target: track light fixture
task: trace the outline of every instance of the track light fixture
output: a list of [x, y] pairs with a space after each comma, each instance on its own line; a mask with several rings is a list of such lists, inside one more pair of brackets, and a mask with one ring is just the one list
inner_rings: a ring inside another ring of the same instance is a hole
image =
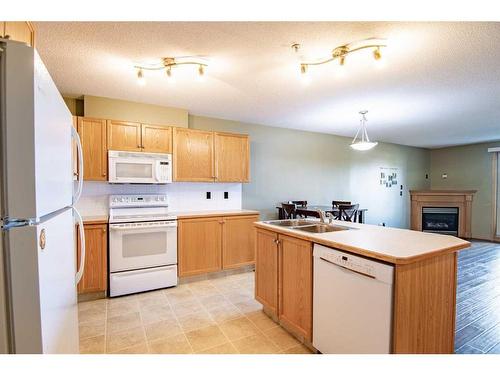
[[173, 74], [172, 69], [182, 65], [198, 65], [198, 74], [201, 78], [205, 74], [205, 70], [208, 65], [206, 62], [197, 60], [190, 60], [183, 58], [166, 57], [161, 59], [161, 62], [153, 64], [136, 65], [138, 82], [141, 84], [145, 84], [144, 75], [144, 70], [164, 70], [168, 78], [171, 79]]
[[[358, 51], [365, 49], [373, 49], [373, 56], [376, 61], [380, 60], [382, 56], [381, 48], [388, 47], [385, 39], [370, 38], [368, 39], [339, 46], [333, 49], [329, 58], [313, 62], [301, 62], [300, 67], [302, 75], [306, 73], [309, 66], [326, 64], [335, 60], [338, 60], [340, 66], [344, 66], [346, 62], [346, 57], [352, 53]], [[298, 44], [294, 44], [290, 47], [296, 51], [297, 50], [296, 45]]]

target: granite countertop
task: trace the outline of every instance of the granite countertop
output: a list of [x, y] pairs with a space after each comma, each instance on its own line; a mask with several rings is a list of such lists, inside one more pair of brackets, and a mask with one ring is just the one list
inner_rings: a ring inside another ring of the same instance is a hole
[[456, 251], [470, 247], [470, 242], [453, 236], [436, 234], [396, 228], [385, 227], [341, 221], [333, 221], [337, 225], [345, 226], [355, 229], [324, 233], [312, 233], [269, 224], [261, 221], [254, 223], [256, 227], [288, 235], [331, 247], [395, 264], [408, 264], [428, 258]]

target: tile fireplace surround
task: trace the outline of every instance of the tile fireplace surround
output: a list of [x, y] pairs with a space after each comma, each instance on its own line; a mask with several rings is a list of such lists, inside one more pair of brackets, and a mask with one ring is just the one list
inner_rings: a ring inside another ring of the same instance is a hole
[[422, 231], [422, 209], [425, 207], [457, 207], [459, 211], [458, 236], [462, 238], [471, 238], [471, 213], [473, 196], [476, 190], [410, 190], [411, 202], [411, 229], [414, 230]]

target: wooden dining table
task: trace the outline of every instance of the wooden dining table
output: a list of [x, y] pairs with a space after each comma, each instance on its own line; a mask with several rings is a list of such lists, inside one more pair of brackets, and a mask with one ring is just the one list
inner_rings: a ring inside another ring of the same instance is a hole
[[[334, 215], [338, 213], [339, 209], [330, 205], [313, 205], [301, 206], [297, 205], [296, 210], [296, 215], [313, 216], [316, 214], [318, 209], [323, 211], [332, 213]], [[368, 209], [364, 208], [360, 208], [358, 211], [358, 218], [357, 222], [361, 223], [365, 223], [365, 216]], [[278, 216], [280, 220], [285, 219], [284, 211], [281, 206], [275, 206], [278, 210]]]

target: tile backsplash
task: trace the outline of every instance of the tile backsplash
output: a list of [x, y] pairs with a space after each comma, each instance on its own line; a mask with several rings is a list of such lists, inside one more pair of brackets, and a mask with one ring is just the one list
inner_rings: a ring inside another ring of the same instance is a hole
[[[76, 206], [82, 215], [87, 216], [108, 214], [108, 199], [109, 195], [120, 194], [167, 194], [168, 198], [170, 211], [226, 210], [237, 209], [241, 209], [242, 205], [242, 183], [194, 183], [180, 182], [163, 185], [144, 184], [146, 185], [130, 184], [110, 184], [106, 182], [95, 182], [89, 181], [84, 182], [82, 196]], [[228, 198], [224, 199], [224, 192], [228, 192]], [[207, 192], [210, 192], [211, 199], [207, 199]]]

